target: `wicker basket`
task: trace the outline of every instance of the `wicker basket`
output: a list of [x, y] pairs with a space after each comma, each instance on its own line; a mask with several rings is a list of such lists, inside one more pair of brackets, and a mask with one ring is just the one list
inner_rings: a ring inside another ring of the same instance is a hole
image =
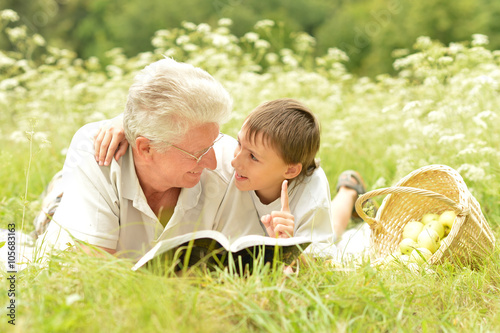
[[[429, 260], [429, 264], [440, 264], [447, 261], [459, 265], [474, 268], [485, 258], [492, 253], [495, 243], [495, 238], [492, 231], [482, 213], [479, 204], [469, 191], [465, 183], [459, 173], [450, 167], [442, 165], [430, 165], [414, 171], [399, 181], [394, 187], [384, 188], [368, 192], [358, 198], [355, 205], [356, 212], [372, 228], [370, 253], [373, 259], [378, 260], [397, 250], [401, 241], [404, 227], [410, 220], [420, 220], [424, 213], [434, 213], [439, 214], [447, 210], [454, 210], [458, 216], [447, 238]], [[387, 195], [374, 218], [368, 217], [361, 207], [368, 199], [381, 195]]]

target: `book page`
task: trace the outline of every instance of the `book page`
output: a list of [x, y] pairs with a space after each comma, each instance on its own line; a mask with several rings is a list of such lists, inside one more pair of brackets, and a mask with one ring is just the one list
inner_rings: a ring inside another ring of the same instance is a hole
[[193, 240], [207, 238], [215, 240], [220, 246], [225, 248], [228, 252], [230, 249], [230, 245], [228, 239], [221, 233], [217, 231], [211, 230], [204, 230], [202, 231], [194, 232], [168, 239], [161, 240], [150, 250], [142, 257], [139, 260], [134, 266], [131, 270], [136, 270], [150, 260], [159, 255], [177, 247], [181, 245], [189, 242]]
[[304, 237], [278, 238], [274, 238], [266, 236], [256, 235], [249, 235], [238, 238], [231, 243], [230, 250], [232, 252], [237, 252], [243, 249], [254, 246], [260, 246], [264, 245], [271, 246], [282, 246], [282, 247], [301, 244], [311, 243], [311, 239]]

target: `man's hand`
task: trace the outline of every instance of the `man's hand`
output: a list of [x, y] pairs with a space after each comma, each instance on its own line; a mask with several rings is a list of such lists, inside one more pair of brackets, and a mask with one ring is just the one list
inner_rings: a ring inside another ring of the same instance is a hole
[[269, 236], [279, 238], [288, 238], [293, 236], [294, 230], [294, 216], [291, 214], [289, 206], [289, 198], [287, 189], [288, 185], [288, 181], [284, 180], [282, 184], [281, 197], [281, 206], [282, 206], [280, 211], [274, 211], [270, 214], [265, 215], [261, 217], [261, 221], [264, 225]]

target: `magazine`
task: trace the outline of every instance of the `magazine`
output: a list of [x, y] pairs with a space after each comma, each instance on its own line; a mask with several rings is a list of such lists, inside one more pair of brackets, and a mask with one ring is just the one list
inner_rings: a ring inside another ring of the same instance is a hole
[[280, 262], [289, 265], [312, 243], [311, 239], [303, 237], [279, 238], [257, 235], [249, 235], [238, 238], [233, 241], [229, 240], [224, 234], [213, 230], [206, 230], [195, 232], [160, 241], [133, 266], [132, 270], [137, 270], [142, 267], [146, 267], [156, 261], [163, 262], [169, 259], [177, 262], [180, 269], [202, 263], [206, 264], [210, 268], [217, 266], [221, 268], [233, 263], [236, 269], [248, 267], [252, 268], [255, 260], [261, 260], [267, 263]]

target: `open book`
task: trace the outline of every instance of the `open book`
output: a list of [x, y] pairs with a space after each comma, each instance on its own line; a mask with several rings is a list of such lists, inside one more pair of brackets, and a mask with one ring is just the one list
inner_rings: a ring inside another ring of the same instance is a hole
[[195, 265], [201, 262], [205, 263], [209, 267], [226, 267], [233, 261], [235, 268], [248, 266], [252, 268], [255, 260], [261, 260], [272, 263], [278, 261], [289, 265], [312, 243], [311, 239], [304, 237], [278, 238], [256, 235], [244, 236], [231, 241], [222, 233], [212, 230], [205, 230], [178, 236], [173, 238], [160, 241], [136, 263], [132, 269], [135, 270], [153, 263], [156, 259], [160, 263], [168, 259], [178, 262], [178, 268]]

